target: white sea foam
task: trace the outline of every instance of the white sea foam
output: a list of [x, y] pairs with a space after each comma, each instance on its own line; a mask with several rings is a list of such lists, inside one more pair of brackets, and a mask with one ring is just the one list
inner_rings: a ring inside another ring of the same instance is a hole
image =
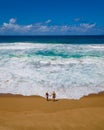
[[[38, 44], [28, 43], [16, 43], [6, 44], [7, 43], [0, 45], [0, 93], [9, 93], [27, 95], [39, 95], [44, 96], [45, 92], [48, 91], [51, 93], [54, 89], [56, 91], [58, 99], [59, 98], [67, 98], [78, 99], [85, 95], [87, 95], [91, 93], [97, 93], [101, 91], [104, 91], [104, 50], [101, 48], [104, 48], [104, 45], [78, 45], [56, 44], [42, 44], [36, 43]], [[78, 57], [77, 56], [75, 56], [80, 54], [82, 56]]]

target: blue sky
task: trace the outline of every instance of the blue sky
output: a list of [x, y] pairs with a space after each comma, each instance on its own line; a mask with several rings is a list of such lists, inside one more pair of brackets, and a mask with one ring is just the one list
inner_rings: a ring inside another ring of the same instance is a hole
[[0, 0], [0, 35], [104, 35], [104, 0]]

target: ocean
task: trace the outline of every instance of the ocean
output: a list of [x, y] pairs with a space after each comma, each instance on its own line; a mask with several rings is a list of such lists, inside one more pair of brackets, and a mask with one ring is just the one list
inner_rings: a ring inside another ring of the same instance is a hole
[[71, 99], [79, 99], [84, 96], [92, 93], [96, 93], [104, 91], [104, 36], [0, 36], [0, 93], [22, 94], [27, 96], [34, 95], [39, 95], [45, 97], [45, 93], [48, 91], [51, 94], [54, 90], [57, 94], [57, 98], [62, 99], [62, 98]]

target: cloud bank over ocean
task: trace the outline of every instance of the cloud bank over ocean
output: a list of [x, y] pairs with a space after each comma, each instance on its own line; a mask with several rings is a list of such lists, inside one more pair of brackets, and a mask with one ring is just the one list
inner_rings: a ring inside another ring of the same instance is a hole
[[[0, 35], [48, 35], [46, 34], [51, 35], [88, 35], [86, 34], [92, 35], [99, 34], [97, 35], [104, 34], [104, 27], [98, 27], [96, 23], [81, 22], [80, 19], [76, 18], [75, 21], [75, 23], [68, 25], [62, 24], [64, 25], [52, 24], [53, 21], [50, 19], [47, 20], [43, 22], [33, 23], [25, 25], [19, 24], [17, 23], [17, 19], [15, 18], [11, 18], [10, 20], [9, 18], [9, 22], [3, 22], [1, 26], [0, 27]], [[78, 22], [80, 23], [77, 23]]]

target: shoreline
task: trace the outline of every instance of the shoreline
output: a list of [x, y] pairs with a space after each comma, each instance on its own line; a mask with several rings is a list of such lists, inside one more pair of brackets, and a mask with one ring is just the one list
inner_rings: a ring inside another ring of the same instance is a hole
[[[40, 97], [45, 99], [45, 95], [44, 97], [39, 95], [31, 95], [27, 96], [27, 95], [18, 94], [6, 93], [0, 93], [0, 97], [4, 97], [2, 96], [7, 97]], [[74, 99], [70, 98], [72, 99], [68, 98], [57, 98], [55, 99], [62, 100], [80, 100], [86, 97], [93, 96], [101, 95], [104, 94], [104, 91], [103, 91], [96, 93], [92, 93], [84, 96], [79, 99]], [[51, 99], [51, 98], [50, 97], [50, 99]]]

